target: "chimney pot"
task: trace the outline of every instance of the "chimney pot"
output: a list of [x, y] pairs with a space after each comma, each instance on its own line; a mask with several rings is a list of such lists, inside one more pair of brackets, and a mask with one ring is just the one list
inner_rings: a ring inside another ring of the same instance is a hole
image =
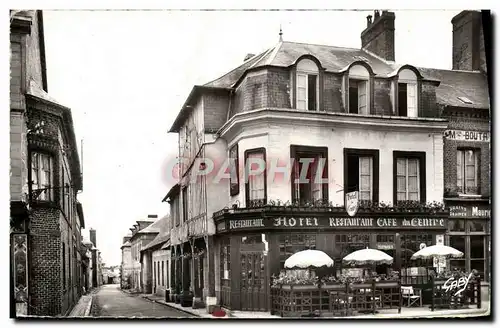
[[158, 215], [154, 214], [150, 214], [149, 213], [148, 218], [158, 218]]
[[380, 18], [379, 17], [380, 15], [379, 10], [375, 10], [374, 13], [374, 19]]
[[367, 18], [367, 27], [369, 27], [372, 23], [372, 17], [373, 16], [369, 15], [365, 18]]

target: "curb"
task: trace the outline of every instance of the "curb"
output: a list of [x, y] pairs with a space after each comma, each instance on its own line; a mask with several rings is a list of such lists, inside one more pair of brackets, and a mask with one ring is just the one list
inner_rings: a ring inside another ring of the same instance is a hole
[[86, 317], [90, 316], [91, 306], [92, 306], [94, 297], [92, 295], [89, 302], [89, 304], [87, 306], [86, 311], [85, 309], [84, 316]]
[[158, 300], [151, 299], [147, 296], [145, 296], [141, 295], [141, 297], [155, 303], [163, 305], [175, 310], [177, 310], [185, 313], [188, 314], [192, 315], [199, 318], [203, 318], [202, 317], [195, 313], [190, 312], [186, 310], [177, 308], [178, 307], [169, 306], [171, 305], [162, 302], [156, 301]]

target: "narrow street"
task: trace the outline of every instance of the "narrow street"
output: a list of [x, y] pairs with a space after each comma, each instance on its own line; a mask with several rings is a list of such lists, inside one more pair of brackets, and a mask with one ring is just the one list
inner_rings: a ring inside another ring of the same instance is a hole
[[129, 318], [136, 317], [164, 317], [177, 318], [181, 317], [185, 318], [194, 316], [171, 308], [164, 305], [155, 303], [144, 299], [138, 295], [128, 294], [123, 292], [119, 289], [119, 285], [104, 285], [98, 293], [94, 297], [92, 307], [91, 315], [95, 317], [125, 317]]

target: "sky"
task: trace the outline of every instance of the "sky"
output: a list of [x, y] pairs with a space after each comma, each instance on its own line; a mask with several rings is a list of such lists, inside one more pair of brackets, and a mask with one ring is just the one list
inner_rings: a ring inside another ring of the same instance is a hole
[[[160, 218], [168, 213], [168, 205], [161, 201], [172, 185], [172, 181], [165, 181], [164, 165], [178, 155], [177, 135], [167, 133], [193, 86], [206, 83], [224, 74], [242, 63], [247, 53], [257, 54], [273, 46], [278, 42], [280, 24], [283, 31], [283, 40], [289, 41], [357, 48], [361, 46], [360, 33], [366, 26], [366, 16], [373, 13], [369, 11], [142, 11], [56, 11], [44, 10], [44, 20], [48, 86], [48, 93], [61, 103], [71, 108], [77, 141], [83, 140], [83, 191], [77, 198], [83, 203], [86, 230], [82, 233], [88, 238], [88, 228], [97, 229], [97, 247], [101, 250], [104, 262], [110, 265], [120, 264], [122, 239], [137, 220], [146, 218], [148, 214], [157, 214]], [[452, 30], [451, 19], [460, 11], [454, 10], [395, 11], [395, 55], [397, 63], [408, 63], [416, 66], [451, 69], [452, 51]]]

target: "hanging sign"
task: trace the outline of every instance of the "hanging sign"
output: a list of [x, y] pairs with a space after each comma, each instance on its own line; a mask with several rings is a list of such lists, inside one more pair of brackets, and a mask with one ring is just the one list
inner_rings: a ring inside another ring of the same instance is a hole
[[346, 193], [345, 205], [348, 215], [352, 217], [355, 216], [359, 208], [359, 204], [358, 191], [353, 191], [355, 192]]

